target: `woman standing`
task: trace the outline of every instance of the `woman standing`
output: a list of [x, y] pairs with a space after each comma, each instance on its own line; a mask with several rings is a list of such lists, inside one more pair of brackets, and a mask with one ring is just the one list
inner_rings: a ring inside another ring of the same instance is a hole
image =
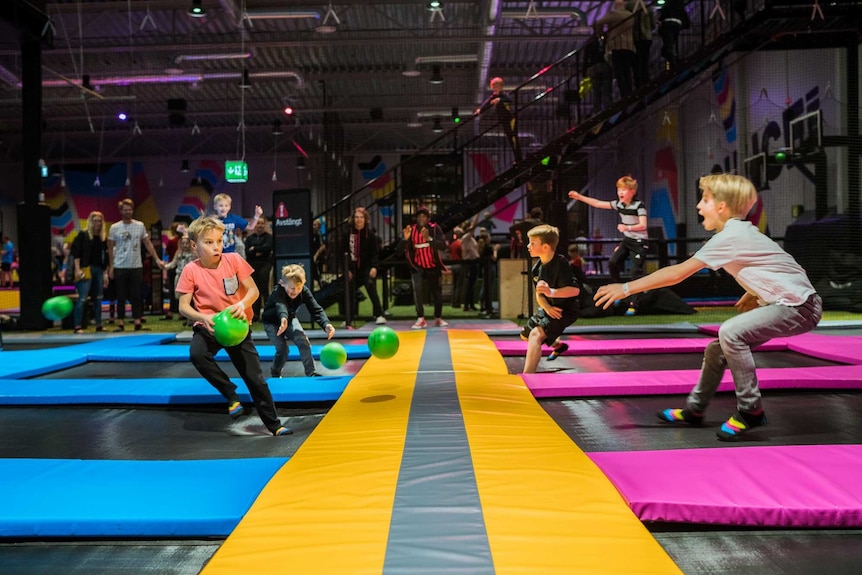
[[359, 286], [364, 286], [372, 305], [376, 324], [385, 324], [386, 320], [377, 289], [377, 279], [379, 259], [379, 239], [369, 226], [369, 218], [365, 207], [356, 207], [350, 219], [350, 229], [345, 239], [345, 244], [342, 251], [347, 254], [349, 259], [348, 278], [348, 292], [352, 298], [352, 316], [356, 317], [358, 309], [358, 302], [356, 295]]
[[74, 263], [74, 283], [77, 295], [73, 313], [74, 325], [74, 333], [78, 334], [83, 333], [83, 315], [87, 298], [92, 296], [93, 304], [93, 312], [96, 331], [102, 331], [102, 299], [103, 287], [107, 287], [108, 275], [106, 270], [107, 256], [106, 228], [104, 224], [104, 215], [98, 211], [93, 211], [88, 216], [87, 229], [80, 231], [71, 245], [71, 253]]

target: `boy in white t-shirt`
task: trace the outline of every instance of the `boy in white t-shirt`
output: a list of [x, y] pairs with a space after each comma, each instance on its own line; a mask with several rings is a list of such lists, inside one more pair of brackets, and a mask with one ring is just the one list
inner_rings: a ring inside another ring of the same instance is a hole
[[740, 176], [723, 174], [700, 177], [699, 186], [703, 193], [697, 208], [706, 230], [717, 232], [692, 257], [685, 261], [624, 284], [611, 284], [600, 287], [595, 296], [596, 305], [607, 308], [615, 301], [636, 293], [677, 284], [705, 267], [714, 270], [723, 269], [737, 280], [746, 292], [735, 305], [740, 314], [724, 322], [719, 329], [718, 338], [707, 346], [699, 382], [690, 393], [684, 409], [666, 409], [657, 414], [660, 420], [671, 423], [702, 424], [706, 410], [719, 385], [725, 368], [730, 368], [735, 386], [738, 411], [724, 423], [716, 434], [721, 441], [735, 441], [752, 429], [766, 423], [751, 349], [775, 337], [785, 337], [805, 333], [816, 327], [822, 315], [822, 300], [813, 287], [804, 269], [775, 242], [763, 234], [750, 222], [742, 220], [757, 200], [757, 193], [750, 181]]

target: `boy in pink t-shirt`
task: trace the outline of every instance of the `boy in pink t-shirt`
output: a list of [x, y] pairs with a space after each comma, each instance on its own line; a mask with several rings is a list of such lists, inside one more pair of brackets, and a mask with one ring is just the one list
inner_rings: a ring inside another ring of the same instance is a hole
[[228, 309], [233, 317], [252, 319], [252, 304], [260, 295], [251, 275], [254, 269], [236, 253], [223, 253], [223, 238], [224, 226], [216, 217], [199, 217], [189, 226], [188, 234], [198, 259], [186, 265], [177, 284], [176, 290], [179, 298], [179, 312], [194, 323], [194, 334], [190, 348], [190, 359], [200, 374], [228, 400], [228, 413], [233, 419], [243, 415], [245, 410], [237, 394], [237, 387], [218, 366], [214, 358], [218, 351], [224, 348], [248, 388], [261, 420], [273, 435], [279, 436], [293, 433], [289, 428], [282, 426], [278, 418], [272, 396], [262, 372], [259, 356], [249, 333], [240, 344], [225, 348], [213, 337], [214, 315]]

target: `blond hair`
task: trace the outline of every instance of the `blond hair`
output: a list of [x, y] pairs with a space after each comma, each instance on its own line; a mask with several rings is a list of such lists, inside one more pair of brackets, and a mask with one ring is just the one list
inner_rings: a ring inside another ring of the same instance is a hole
[[699, 188], [703, 191], [709, 191], [717, 203], [724, 202], [733, 216], [746, 216], [757, 201], [757, 192], [753, 184], [746, 177], [730, 174], [710, 174], [699, 179]]
[[284, 281], [292, 281], [296, 284], [306, 284], [306, 274], [303, 266], [296, 264], [288, 264], [283, 267], [281, 271], [281, 276]]
[[102, 242], [106, 242], [107, 236], [106, 229], [107, 227], [104, 216], [101, 211], [93, 211], [88, 215], [87, 222], [87, 233], [90, 238], [93, 239], [93, 223], [96, 217], [100, 217], [102, 220], [102, 224], [99, 236]]
[[546, 224], [541, 224], [530, 229], [527, 233], [528, 237], [537, 237], [542, 243], [550, 245], [554, 249], [556, 249], [559, 239], [559, 231], [557, 227]]
[[623, 176], [618, 179], [616, 183], [617, 188], [623, 187], [632, 190], [637, 190], [637, 180], [629, 176]]
[[216, 195], [215, 195], [212, 200], [214, 205], [220, 201], [224, 201], [228, 203], [228, 204], [232, 204], [232, 200], [231, 196], [225, 193], [220, 193]]
[[223, 223], [217, 218], [213, 216], [203, 216], [194, 220], [189, 226], [188, 231], [188, 235], [191, 240], [196, 242], [197, 239], [207, 234], [216, 228], [220, 233], [224, 233], [225, 227]]

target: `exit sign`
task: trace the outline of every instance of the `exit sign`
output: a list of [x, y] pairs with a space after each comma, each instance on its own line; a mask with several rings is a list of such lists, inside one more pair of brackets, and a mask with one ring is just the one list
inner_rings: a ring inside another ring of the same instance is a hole
[[244, 183], [248, 181], [248, 167], [246, 162], [242, 161], [225, 161], [225, 178], [228, 183]]

